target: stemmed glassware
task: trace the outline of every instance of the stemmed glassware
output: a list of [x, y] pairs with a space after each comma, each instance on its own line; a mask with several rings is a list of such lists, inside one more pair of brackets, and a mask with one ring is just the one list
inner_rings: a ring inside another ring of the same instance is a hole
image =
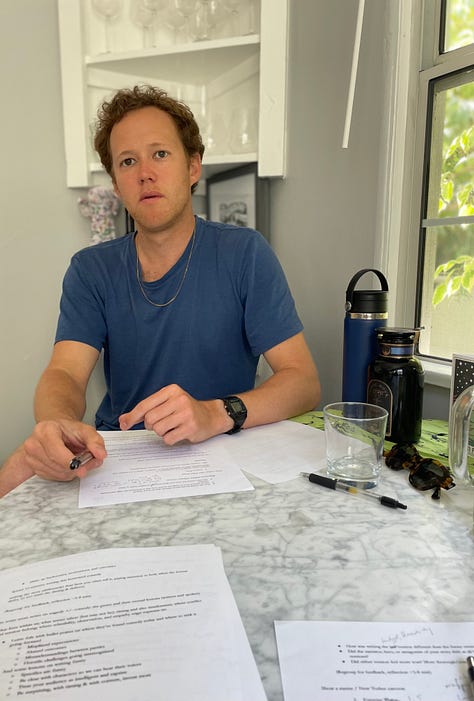
[[168, 24], [175, 29], [175, 41], [176, 39], [176, 32], [181, 29], [185, 29], [188, 33], [190, 20], [194, 13], [196, 8], [196, 0], [170, 0], [170, 6], [168, 12]]
[[173, 30], [173, 37], [174, 43], [177, 43], [179, 32], [185, 27], [186, 21], [186, 15], [181, 11], [178, 0], [171, 0], [168, 8], [165, 14], [164, 21], [167, 26]]
[[155, 47], [155, 28], [156, 16], [158, 12], [165, 8], [167, 4], [167, 0], [135, 0], [132, 10], [132, 18], [135, 23], [143, 29], [143, 48]]
[[223, 7], [230, 12], [231, 18], [231, 31], [233, 36], [240, 35], [240, 29], [239, 22], [240, 18], [239, 14], [239, 10], [241, 6], [241, 0], [222, 0]]
[[225, 15], [226, 10], [222, 5], [220, 0], [198, 0], [194, 14], [191, 19], [191, 32], [194, 40], [203, 40], [215, 38], [215, 30]]
[[122, 0], [91, 0], [93, 9], [104, 19], [104, 39], [105, 45], [104, 52], [106, 53], [110, 52], [110, 22], [119, 15], [122, 8]]
[[231, 136], [230, 144], [232, 152], [237, 153], [247, 153], [256, 151], [258, 142], [258, 120], [256, 108], [241, 105], [234, 108], [231, 118], [230, 132]]

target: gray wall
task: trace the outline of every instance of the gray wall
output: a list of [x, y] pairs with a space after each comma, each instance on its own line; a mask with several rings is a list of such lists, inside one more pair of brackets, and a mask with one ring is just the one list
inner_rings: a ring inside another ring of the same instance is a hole
[[[323, 382], [323, 402], [339, 398], [341, 381], [341, 350], [345, 287], [353, 272], [374, 262], [378, 158], [383, 93], [384, 12], [386, 0], [367, 0], [360, 64], [349, 150], [341, 149], [357, 4], [356, 0], [292, 0], [289, 75], [288, 178], [271, 183], [273, 244], [288, 275]], [[0, 7], [0, 76], [3, 93], [1, 117], [2, 155], [0, 262], [0, 323], [2, 343], [0, 349], [0, 459], [4, 458], [33, 428], [32, 400], [35, 384], [50, 355], [57, 317], [61, 280], [72, 253], [90, 242], [89, 223], [78, 212], [77, 199], [84, 192], [66, 189], [62, 121], [56, 0], [2, 0]], [[91, 410], [98, 394], [92, 392]]]
[[356, 271], [374, 264], [375, 223], [378, 181], [378, 156], [383, 98], [384, 0], [368, 0], [366, 5], [349, 148], [342, 149], [342, 143], [358, 2], [354, 0], [330, 0], [323, 2], [293, 0], [291, 8], [289, 84], [288, 178], [272, 184], [272, 242], [286, 270], [305, 328], [305, 332], [319, 368], [323, 387], [323, 403], [340, 400], [345, 291], [349, 280]]
[[65, 185], [65, 160], [63, 143], [57, 13], [55, 0], [3, 0], [0, 4], [0, 82], [3, 94], [0, 121], [2, 138], [3, 164], [1, 177], [0, 290], [0, 323], [2, 343], [0, 349], [0, 458], [4, 458], [33, 428], [32, 399], [36, 382], [50, 355], [55, 328], [62, 277], [72, 253], [89, 243], [89, 224], [79, 213], [76, 201], [81, 192], [67, 189]]

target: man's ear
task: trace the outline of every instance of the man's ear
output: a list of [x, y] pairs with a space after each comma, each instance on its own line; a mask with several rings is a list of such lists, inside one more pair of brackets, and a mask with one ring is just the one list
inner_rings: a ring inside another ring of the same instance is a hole
[[202, 165], [201, 158], [199, 153], [194, 153], [190, 158], [189, 168], [190, 178], [191, 185], [193, 185], [199, 181], [201, 177], [202, 173]]
[[117, 184], [114, 177], [112, 177], [112, 183], [114, 192], [120, 200], [122, 199], [121, 196], [120, 192], [117, 186]]

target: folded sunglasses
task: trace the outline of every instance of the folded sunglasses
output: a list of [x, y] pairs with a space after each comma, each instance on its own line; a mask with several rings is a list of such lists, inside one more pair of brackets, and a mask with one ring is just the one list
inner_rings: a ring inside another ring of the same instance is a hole
[[396, 444], [385, 454], [385, 461], [387, 466], [393, 470], [409, 469], [409, 482], [415, 488], [422, 491], [433, 489], [432, 499], [440, 500], [440, 489], [448, 490], [456, 486], [449, 469], [438, 460], [430, 458], [423, 458], [418, 452], [414, 445], [410, 444]]

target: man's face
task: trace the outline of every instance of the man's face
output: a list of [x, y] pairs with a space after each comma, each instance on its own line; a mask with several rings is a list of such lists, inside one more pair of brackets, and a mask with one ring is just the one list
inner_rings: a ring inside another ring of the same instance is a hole
[[146, 107], [126, 113], [124, 118], [113, 127], [110, 138], [115, 191], [135, 221], [139, 230], [150, 232], [162, 231], [186, 221], [192, 213], [191, 194], [191, 185], [198, 181], [201, 173], [200, 158], [197, 154], [189, 159], [180, 140], [176, 126], [172, 118], [166, 113], [154, 107]]

